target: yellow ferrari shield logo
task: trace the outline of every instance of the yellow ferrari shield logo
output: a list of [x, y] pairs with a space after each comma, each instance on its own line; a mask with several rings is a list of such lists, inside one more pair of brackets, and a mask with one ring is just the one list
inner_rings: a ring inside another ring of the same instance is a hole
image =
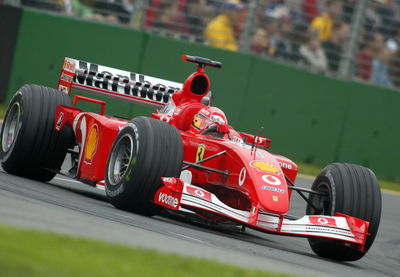
[[203, 160], [206, 148], [207, 147], [203, 144], [199, 144], [198, 147], [196, 155], [196, 163], [202, 160]]

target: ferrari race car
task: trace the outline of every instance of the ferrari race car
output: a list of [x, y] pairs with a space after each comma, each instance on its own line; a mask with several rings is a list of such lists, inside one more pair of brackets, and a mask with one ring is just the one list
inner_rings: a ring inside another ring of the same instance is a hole
[[[191, 56], [183, 56], [186, 61], [197, 64], [197, 70], [187, 78], [183, 84], [103, 66], [70, 58], [65, 58], [57, 89], [34, 85], [25, 85], [16, 92], [9, 105], [1, 132], [1, 164], [5, 172], [45, 182], [49, 181], [57, 174], [62, 174], [86, 184], [105, 189], [109, 202], [117, 208], [147, 215], [153, 215], [164, 209], [188, 218], [198, 218], [211, 224], [221, 224], [232, 222], [238, 225], [273, 234], [306, 237], [313, 251], [320, 256], [341, 261], [354, 261], [362, 258], [371, 246], [378, 231], [381, 212], [381, 194], [379, 185], [373, 171], [359, 165], [336, 163], [326, 166], [316, 178], [311, 189], [296, 186], [297, 165], [288, 158], [268, 152], [271, 141], [263, 137], [236, 131], [229, 124], [224, 112], [210, 105], [210, 82], [205, 70], [206, 66], [220, 68], [221, 63], [204, 58]], [[79, 95], [70, 96], [72, 90], [102, 95], [156, 108], [151, 117], [140, 116], [130, 120], [105, 115], [106, 102]], [[294, 190], [307, 202], [306, 215], [299, 218], [288, 214], [291, 195]], [[100, 113], [87, 112], [73, 107], [79, 100], [100, 104]], [[71, 162], [70, 169], [60, 170], [67, 154]]]

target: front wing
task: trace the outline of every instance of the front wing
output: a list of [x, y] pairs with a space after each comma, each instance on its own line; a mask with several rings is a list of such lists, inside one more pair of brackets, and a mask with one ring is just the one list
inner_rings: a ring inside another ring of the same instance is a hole
[[280, 215], [272, 214], [262, 211], [257, 205], [253, 205], [250, 211], [239, 210], [231, 207], [225, 204], [217, 198], [217, 196], [202, 188], [186, 183], [178, 178], [163, 178], [164, 185], [156, 192], [153, 202], [169, 209], [185, 212], [200, 210], [224, 217], [254, 229], [266, 232], [290, 236], [311, 237], [315, 237], [331, 239], [353, 244], [360, 250], [363, 251], [368, 230], [369, 222], [353, 217], [338, 213], [333, 216], [326, 216], [306, 215], [300, 218], [289, 218], [284, 215]]

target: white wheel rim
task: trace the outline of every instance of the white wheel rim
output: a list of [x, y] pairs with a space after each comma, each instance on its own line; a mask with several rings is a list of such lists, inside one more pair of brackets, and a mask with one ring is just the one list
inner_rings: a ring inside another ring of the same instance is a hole
[[5, 121], [4, 123], [4, 127], [2, 135], [2, 149], [4, 153], [8, 151], [11, 148], [15, 141], [19, 130], [20, 128], [20, 104], [18, 103], [14, 103], [11, 108], [10, 108]]
[[114, 148], [112, 153], [110, 153], [110, 161], [108, 169], [108, 175], [109, 183], [114, 186], [118, 184], [125, 176], [129, 168], [132, 161], [132, 157], [134, 156], [133, 151], [134, 140], [130, 134], [125, 134], [120, 137], [116, 143], [116, 147]]

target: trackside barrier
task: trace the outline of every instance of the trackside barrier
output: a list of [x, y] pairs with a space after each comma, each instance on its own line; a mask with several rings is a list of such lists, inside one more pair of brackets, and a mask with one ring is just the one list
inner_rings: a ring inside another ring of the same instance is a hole
[[[180, 58], [182, 54], [202, 56], [223, 62], [223, 70], [208, 70], [213, 92], [213, 104], [225, 110], [231, 125], [244, 132], [255, 133], [264, 125], [264, 135], [272, 139], [271, 151], [283, 154], [289, 157], [322, 165], [334, 161], [343, 161], [362, 164], [371, 168], [381, 177], [400, 179], [399, 163], [400, 149], [397, 144], [400, 139], [400, 130], [398, 123], [400, 116], [400, 93], [394, 90], [347, 81], [338, 80], [246, 54], [220, 50], [202, 45], [146, 34], [127, 28], [37, 12], [23, 9], [14, 55], [8, 92], [8, 99], [21, 86], [28, 83], [34, 83], [56, 87], [64, 57], [72, 57], [131, 72], [135, 72], [181, 83], [192, 72], [193, 66], [182, 62]], [[107, 101], [106, 113], [127, 118], [142, 114], [148, 115], [154, 109], [120, 101], [96, 96], [100, 100]], [[98, 105], [84, 107], [98, 110]]]

